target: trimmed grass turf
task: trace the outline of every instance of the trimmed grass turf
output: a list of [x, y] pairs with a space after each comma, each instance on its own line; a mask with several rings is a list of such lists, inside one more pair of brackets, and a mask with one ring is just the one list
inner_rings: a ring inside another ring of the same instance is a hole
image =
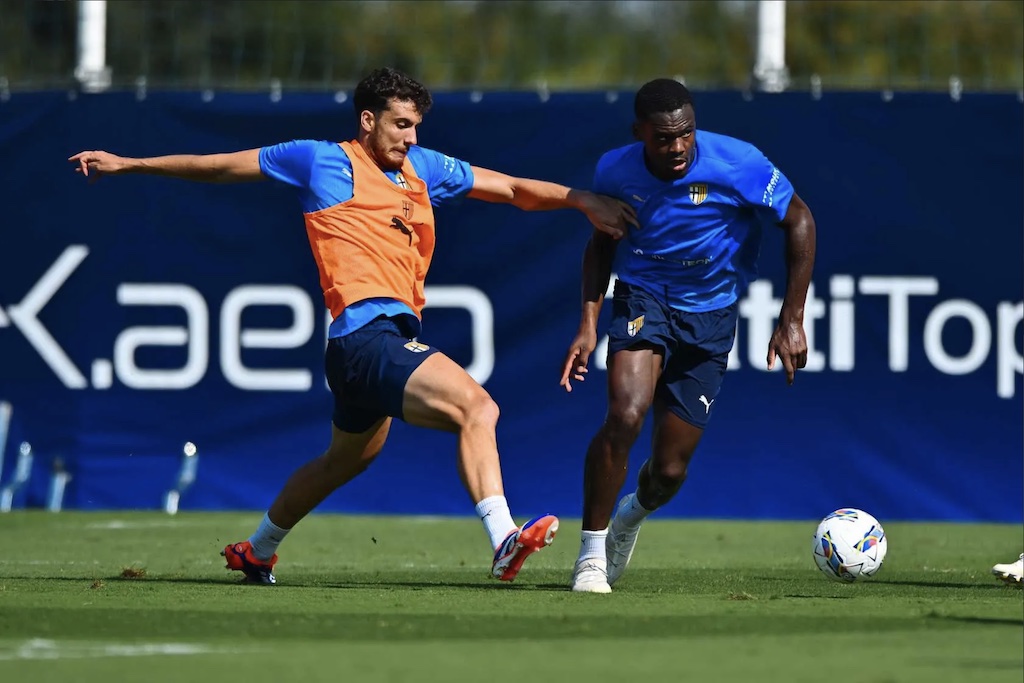
[[1024, 594], [991, 578], [989, 567], [1017, 556], [1024, 541], [1019, 525], [885, 524], [890, 546], [885, 567], [873, 581], [848, 585], [828, 581], [812, 563], [809, 541], [816, 523], [649, 520], [642, 532], [633, 564], [612, 595], [576, 595], [566, 589], [578, 545], [578, 520], [564, 520], [556, 544], [530, 559], [518, 580], [510, 585], [490, 580], [486, 538], [477, 520], [314, 515], [301, 524], [282, 547], [278, 587], [239, 585], [217, 553], [226, 543], [246, 538], [260, 514], [184, 513], [172, 518], [159, 513], [49, 513], [32, 511], [0, 516], [0, 681], [224, 681], [228, 680], [402, 682], [523, 681], [531, 683], [610, 680], [790, 682], [840, 679], [847, 683], [1015, 682], [1024, 678]]

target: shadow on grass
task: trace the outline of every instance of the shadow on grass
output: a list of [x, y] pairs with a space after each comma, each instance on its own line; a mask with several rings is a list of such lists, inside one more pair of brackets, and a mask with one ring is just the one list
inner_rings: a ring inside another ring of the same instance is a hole
[[[639, 569], [624, 577], [614, 590], [615, 594], [634, 597], [668, 595], [706, 596], [710, 597], [744, 593], [766, 600], [790, 599], [801, 600], [849, 600], [863, 595], [930, 596], [935, 592], [953, 589], [976, 591], [987, 596], [994, 592], [1005, 592], [1009, 598], [1017, 591], [998, 582], [976, 581], [934, 581], [877, 578], [852, 584], [843, 584], [822, 579], [809, 581], [802, 577], [770, 576], [736, 576], [714, 572], [659, 569]], [[263, 587], [272, 590], [332, 589], [343, 590], [457, 590], [480, 591], [509, 590], [542, 593], [570, 593], [570, 573], [548, 569], [525, 571], [516, 582], [501, 582], [488, 578], [486, 571], [468, 570], [433, 572], [394, 570], [368, 572], [344, 568], [313, 571], [305, 570], [279, 575], [277, 585]], [[4, 575], [2, 579], [38, 583], [126, 585], [131, 584], [170, 584], [218, 587], [242, 585], [255, 589], [262, 587], [242, 580], [238, 573], [225, 570], [223, 574], [186, 575], [182, 572], [157, 574], [94, 576], [58, 576]]]
[[813, 599], [820, 600], [824, 599], [829, 600], [845, 600], [854, 599], [856, 596], [846, 595], [839, 595], [793, 594], [786, 594], [781, 597], [788, 599]]
[[477, 581], [455, 581], [439, 579], [435, 581], [409, 580], [397, 580], [391, 576], [338, 580], [334, 578], [315, 578], [305, 575], [297, 577], [291, 576], [286, 581], [271, 585], [252, 583], [241, 578], [236, 574], [226, 574], [222, 577], [195, 577], [171, 575], [156, 575], [146, 574], [142, 576], [128, 577], [119, 575], [98, 577], [68, 576], [50, 577], [3, 575], [2, 579], [12, 581], [23, 581], [41, 584], [56, 582], [64, 584], [79, 584], [85, 587], [102, 588], [107, 585], [123, 585], [166, 584], [220, 587], [241, 586], [255, 590], [265, 589], [275, 591], [305, 589], [413, 589], [472, 589], [511, 588], [533, 590], [567, 590], [567, 585], [553, 584], [542, 585], [517, 582], [509, 583], [490, 581], [485, 577]]

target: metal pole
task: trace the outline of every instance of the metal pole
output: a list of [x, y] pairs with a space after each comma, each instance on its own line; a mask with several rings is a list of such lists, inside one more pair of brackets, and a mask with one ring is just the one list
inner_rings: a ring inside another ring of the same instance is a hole
[[47, 502], [47, 510], [51, 512], [60, 512], [62, 508], [64, 496], [67, 485], [72, 480], [72, 475], [67, 470], [64, 464], [63, 459], [58, 457], [54, 460], [50, 485], [50, 489]]
[[181, 466], [175, 487], [167, 492], [165, 498], [165, 513], [172, 515], [177, 514], [181, 496], [195, 480], [198, 463], [198, 449], [192, 442], [186, 442], [183, 448]]
[[13, 480], [0, 490], [0, 513], [7, 513], [11, 511], [15, 494], [29, 479], [32, 473], [33, 455], [32, 448], [28, 442], [23, 442], [19, 448], [19, 455], [13, 476]]
[[785, 61], [785, 38], [786, 6], [785, 0], [759, 0], [758, 4], [756, 60], [753, 73], [757, 89], [766, 92], [783, 92], [789, 84], [789, 76]]
[[12, 411], [12, 405], [6, 401], [0, 401], [0, 482], [3, 478], [3, 468], [6, 445], [11, 421]]
[[80, 0], [78, 3], [77, 60], [75, 76], [84, 92], [101, 92], [111, 86], [111, 70], [106, 64], [106, 28], [107, 6], [106, 0]]

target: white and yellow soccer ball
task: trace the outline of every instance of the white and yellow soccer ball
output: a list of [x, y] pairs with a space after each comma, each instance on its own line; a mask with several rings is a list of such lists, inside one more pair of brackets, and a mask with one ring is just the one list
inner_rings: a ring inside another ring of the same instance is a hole
[[813, 556], [818, 567], [825, 575], [834, 580], [849, 583], [874, 576], [882, 566], [887, 550], [887, 539], [881, 524], [872, 515], [855, 508], [841, 508], [828, 515], [820, 522], [814, 535]]

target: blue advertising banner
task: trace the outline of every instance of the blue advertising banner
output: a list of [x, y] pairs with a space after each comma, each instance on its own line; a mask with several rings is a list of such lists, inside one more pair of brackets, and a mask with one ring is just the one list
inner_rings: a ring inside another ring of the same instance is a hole
[[[344, 94], [167, 92], [90, 94], [12, 93], [0, 110], [0, 399], [13, 406], [0, 474], [0, 492], [15, 479], [19, 443], [33, 446], [32, 477], [11, 496], [14, 506], [45, 506], [56, 462], [70, 474], [63, 505], [80, 509], [159, 509], [178, 476], [185, 442], [198, 446], [197, 479], [181, 498], [181, 509], [265, 509], [290, 471], [328, 445], [332, 402], [322, 376], [327, 319], [297, 200], [291, 188], [277, 184], [213, 185], [130, 175], [88, 183], [64, 160], [82, 149], [103, 149], [127, 156], [234, 151], [299, 138], [342, 140], [354, 136], [355, 116]], [[761, 275], [744, 296], [729, 373], [683, 492], [659, 514], [686, 517], [814, 519], [840, 506], [862, 507], [883, 520], [1023, 521], [1024, 515], [1022, 396], [1024, 107], [1016, 96], [850, 93], [756, 95], [696, 93], [697, 126], [751, 141], [787, 174], [818, 220], [818, 258], [805, 321], [812, 350], [793, 387], [764, 365], [785, 279], [781, 233], [769, 230], [761, 247]], [[422, 340], [445, 351], [482, 383], [503, 409], [498, 434], [508, 498], [518, 518], [545, 511], [579, 516], [584, 451], [605, 412], [604, 358], [598, 349], [589, 379], [568, 395], [557, 385], [562, 361], [578, 322], [580, 260], [591, 226], [575, 212], [530, 213], [466, 199], [437, 211], [438, 245], [428, 283]], [[441, 93], [420, 130], [420, 143], [479, 166], [586, 188], [599, 155], [631, 140], [632, 94]], [[396, 424], [385, 451], [367, 473], [329, 498], [320, 510], [378, 513], [469, 514], [473, 508], [457, 479], [454, 436]], [[633, 451], [629, 487], [646, 455], [650, 434], [646, 429]]]

